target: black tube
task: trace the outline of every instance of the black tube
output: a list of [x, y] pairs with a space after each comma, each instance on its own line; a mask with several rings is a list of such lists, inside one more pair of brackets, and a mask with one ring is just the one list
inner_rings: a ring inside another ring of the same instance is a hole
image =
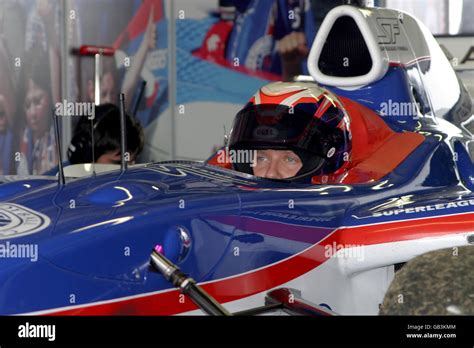
[[126, 124], [125, 101], [125, 97], [123, 93], [120, 93], [119, 97], [120, 115], [120, 119], [121, 147], [121, 171], [123, 172], [127, 170], [126, 151], [127, 147], [126, 138], [127, 131], [126, 128]]
[[201, 287], [196, 284], [195, 280], [190, 277], [187, 277], [182, 271], [155, 248], [152, 253], [151, 258], [151, 263], [154, 267], [157, 270], [169, 281], [175, 286], [179, 288], [182, 293], [186, 295], [201, 309], [209, 315], [218, 316], [228, 316], [232, 315], [228, 311], [206, 292]]
[[192, 278], [187, 278], [188, 282], [186, 283], [185, 288], [181, 287], [183, 294], [189, 296], [194, 303], [200, 308], [208, 314], [214, 316], [228, 316], [232, 315], [213, 298], [199, 286], [195, 282]]

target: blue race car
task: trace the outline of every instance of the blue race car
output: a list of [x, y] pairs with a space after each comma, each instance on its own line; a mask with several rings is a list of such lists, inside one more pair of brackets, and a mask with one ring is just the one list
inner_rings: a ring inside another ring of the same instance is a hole
[[[203, 312], [150, 265], [150, 254], [162, 255], [199, 283], [202, 288], [230, 312], [258, 313], [275, 308], [275, 303], [297, 304], [320, 314], [376, 314], [398, 267], [414, 257], [435, 250], [474, 244], [474, 177], [473, 120], [471, 99], [427, 28], [408, 14], [393, 10], [342, 6], [330, 11], [318, 32], [308, 60], [311, 78], [302, 77], [291, 83], [276, 82], [260, 89], [236, 118], [223, 159], [221, 151], [206, 162], [176, 161], [144, 164], [105, 172], [89, 177], [59, 179], [52, 177], [1, 177], [0, 196], [0, 314], [97, 315], [148, 315], [197, 314]], [[254, 175], [251, 166], [241, 166], [230, 151], [278, 143], [316, 152], [320, 159], [294, 179], [264, 178]], [[290, 117], [302, 103], [309, 116], [302, 125]], [[305, 139], [325, 140], [316, 144]]]

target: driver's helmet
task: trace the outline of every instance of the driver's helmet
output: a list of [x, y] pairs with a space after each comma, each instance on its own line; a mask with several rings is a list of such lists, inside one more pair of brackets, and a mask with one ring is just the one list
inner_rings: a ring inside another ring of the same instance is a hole
[[[350, 119], [342, 104], [334, 94], [314, 83], [302, 82], [276, 82], [265, 86], [258, 91], [244, 108], [236, 115], [228, 142], [228, 149], [233, 150], [254, 150], [263, 149], [290, 150], [296, 153], [302, 161], [303, 165], [299, 171], [291, 180], [306, 178], [321, 175], [325, 176], [344, 172], [351, 158], [351, 142]], [[243, 173], [254, 174], [250, 163], [233, 163], [234, 169]]]

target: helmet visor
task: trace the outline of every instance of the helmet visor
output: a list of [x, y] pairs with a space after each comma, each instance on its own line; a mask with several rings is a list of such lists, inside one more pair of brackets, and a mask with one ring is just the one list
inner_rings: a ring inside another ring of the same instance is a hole
[[[245, 108], [236, 115], [229, 141], [229, 148], [262, 149], [280, 149], [301, 150], [325, 158], [332, 152], [331, 148], [337, 148], [337, 143], [344, 141], [344, 133], [338, 128], [332, 127], [315, 116], [315, 105], [308, 103], [290, 107], [278, 104], [268, 104], [252, 105]], [[326, 112], [335, 113], [335, 117], [342, 119], [344, 115], [342, 110], [332, 106], [332, 110]]]

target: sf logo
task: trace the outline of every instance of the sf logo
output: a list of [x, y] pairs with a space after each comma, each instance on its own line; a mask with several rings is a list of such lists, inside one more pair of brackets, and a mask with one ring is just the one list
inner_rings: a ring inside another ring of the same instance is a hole
[[379, 34], [378, 36], [379, 40], [379, 44], [397, 44], [397, 37], [400, 33], [399, 23], [397, 18], [376, 18], [379, 29]]

